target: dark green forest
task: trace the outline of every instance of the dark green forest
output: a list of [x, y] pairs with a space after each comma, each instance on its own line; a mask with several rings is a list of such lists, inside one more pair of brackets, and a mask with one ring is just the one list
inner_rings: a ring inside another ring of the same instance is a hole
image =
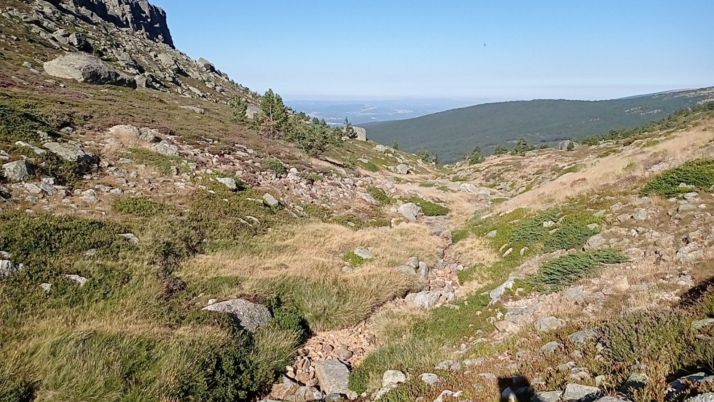
[[576, 140], [617, 130], [635, 127], [665, 117], [674, 111], [684, 107], [690, 107], [713, 96], [714, 87], [695, 90], [662, 93], [602, 101], [548, 100], [519, 101], [484, 104], [432, 114], [412, 119], [378, 123], [364, 125], [368, 133], [368, 138], [384, 144], [398, 143], [400, 149], [412, 152], [427, 150], [438, 157], [440, 162], [450, 163], [461, 159], [478, 145], [485, 154], [491, 154], [500, 145], [512, 150], [519, 138], [526, 138], [529, 143], [539, 146], [544, 144], [551, 145], [565, 139]]

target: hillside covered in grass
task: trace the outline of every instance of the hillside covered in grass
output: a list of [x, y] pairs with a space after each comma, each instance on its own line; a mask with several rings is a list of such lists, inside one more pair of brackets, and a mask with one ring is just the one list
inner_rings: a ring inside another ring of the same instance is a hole
[[524, 137], [533, 145], [546, 144], [551, 146], [561, 140], [570, 139], [575, 140], [593, 135], [606, 133], [614, 129], [631, 128], [647, 122], [659, 119], [680, 108], [691, 106], [714, 96], [714, 88], [663, 93], [603, 101], [542, 100], [490, 103], [446, 111], [412, 119], [364, 125], [370, 138], [385, 144], [397, 142], [402, 149], [413, 152], [427, 150], [438, 156], [441, 162], [450, 163], [462, 159], [468, 151], [479, 145], [485, 153], [492, 153], [496, 146], [501, 145], [511, 149], [519, 138]]

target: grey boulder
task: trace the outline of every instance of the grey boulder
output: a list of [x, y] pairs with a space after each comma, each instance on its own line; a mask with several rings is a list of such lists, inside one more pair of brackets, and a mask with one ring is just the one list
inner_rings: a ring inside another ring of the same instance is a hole
[[44, 148], [65, 160], [72, 162], [83, 162], [92, 163], [98, 161], [94, 154], [87, 152], [77, 145], [67, 143], [49, 142], [44, 144]]
[[236, 320], [244, 328], [250, 332], [255, 332], [258, 327], [265, 325], [269, 322], [272, 317], [268, 308], [262, 305], [258, 304], [242, 299], [232, 299], [221, 302], [214, 303], [202, 309], [208, 311], [224, 312], [230, 314], [232, 318]]
[[22, 181], [28, 178], [33, 172], [33, 168], [31, 164], [24, 160], [17, 160], [19, 161], [10, 162], [3, 165], [3, 173], [5, 178], [10, 181], [17, 182]]
[[343, 363], [336, 359], [331, 359], [317, 363], [315, 367], [315, 374], [321, 389], [325, 394], [346, 394], [350, 392], [348, 387], [349, 379], [349, 368]]
[[178, 147], [165, 141], [161, 141], [152, 147], [154, 151], [160, 154], [167, 156], [178, 156]]
[[420, 207], [413, 203], [407, 203], [402, 205], [398, 208], [398, 212], [407, 219], [412, 222], [416, 221], [418, 215], [421, 211]]
[[91, 84], [125, 86], [125, 87], [136, 88], [136, 82], [134, 78], [118, 71], [113, 68], [105, 62], [95, 56], [85, 53], [76, 52], [65, 54], [49, 62], [45, 62], [43, 66], [46, 73], [54, 77], [68, 79], [73, 79], [79, 82]]
[[600, 395], [601, 391], [596, 387], [587, 386], [571, 383], [567, 385], [562, 397], [563, 402], [590, 402], [596, 400]]

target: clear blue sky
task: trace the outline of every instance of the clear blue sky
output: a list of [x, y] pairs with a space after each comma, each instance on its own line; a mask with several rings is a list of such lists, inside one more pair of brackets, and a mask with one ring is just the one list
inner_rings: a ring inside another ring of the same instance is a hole
[[150, 0], [166, 10], [175, 45], [193, 58], [205, 57], [236, 81], [260, 93], [271, 87], [286, 99], [347, 99], [434, 98], [503, 100], [540, 98], [605, 99], [672, 89], [714, 86], [714, 0], [559, 0], [510, 0], [506, 1], [448, 0], [302, 0]]

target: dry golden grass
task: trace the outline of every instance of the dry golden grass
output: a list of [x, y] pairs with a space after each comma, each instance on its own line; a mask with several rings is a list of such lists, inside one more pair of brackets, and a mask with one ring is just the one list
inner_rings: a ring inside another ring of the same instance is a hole
[[[706, 128], [713, 123], [709, 122], [699, 127], [678, 133], [674, 136], [654, 146], [646, 148], [630, 147], [621, 153], [589, 161], [580, 171], [566, 174], [540, 187], [505, 202], [495, 208], [500, 212], [522, 207], [528, 207], [540, 209], [581, 193], [596, 190], [602, 186], [609, 184], [627, 175], [634, 175], [647, 176], [652, 174], [643, 168], [647, 161], [654, 156], [662, 155], [669, 164], [676, 165], [688, 160], [704, 157], [710, 157], [714, 152], [710, 147], [702, 148], [711, 139], [711, 135], [706, 132]], [[579, 185], [572, 186], [575, 181]]]
[[[184, 277], [240, 276], [252, 279], [261, 279], [288, 276], [300, 276], [318, 278], [330, 273], [344, 275], [345, 279], [353, 278], [358, 279], [364, 276], [390, 274], [389, 268], [403, 264], [414, 255], [432, 265], [436, 260], [436, 249], [439, 245], [439, 239], [430, 235], [428, 228], [414, 224], [401, 225], [395, 228], [368, 228], [356, 231], [337, 224], [311, 223], [306, 225], [283, 228], [270, 234], [261, 241], [260, 250], [254, 253], [247, 253], [243, 250], [228, 250], [209, 255], [199, 256], [179, 273]], [[342, 274], [341, 269], [346, 263], [341, 259], [344, 255], [358, 247], [366, 247], [374, 253], [375, 258], [366, 262], [349, 273]]]

